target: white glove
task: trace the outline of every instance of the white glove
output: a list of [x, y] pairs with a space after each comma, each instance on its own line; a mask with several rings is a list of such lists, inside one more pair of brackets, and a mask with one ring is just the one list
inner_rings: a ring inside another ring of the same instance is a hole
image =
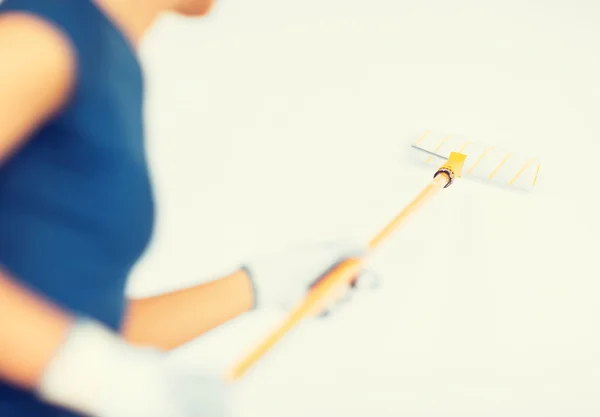
[[[341, 262], [350, 258], [361, 257], [366, 253], [366, 249], [352, 242], [346, 241], [333, 241], [293, 248], [246, 263], [244, 267], [251, 279], [254, 287], [255, 297], [255, 307], [270, 306], [276, 306], [288, 310], [303, 298], [309, 289], [313, 285], [329, 271]], [[365, 269], [356, 282], [361, 284], [366, 280], [371, 284], [376, 283], [378, 277], [372, 269]], [[350, 292], [348, 291], [339, 301], [348, 301]], [[329, 311], [332, 306], [328, 306], [325, 313]]]
[[86, 415], [97, 417], [229, 417], [227, 391], [226, 382], [217, 377], [176, 369], [166, 359], [166, 355], [158, 351], [130, 346], [115, 334], [96, 323], [89, 321], [80, 321], [74, 325], [66, 340], [46, 370], [38, 387], [38, 395], [43, 401]]

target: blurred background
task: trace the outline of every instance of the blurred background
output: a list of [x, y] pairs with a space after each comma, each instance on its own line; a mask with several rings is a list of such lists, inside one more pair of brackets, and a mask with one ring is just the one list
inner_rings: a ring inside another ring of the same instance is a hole
[[[465, 180], [445, 192], [422, 210], [372, 261], [384, 278], [379, 292], [363, 294], [331, 318], [303, 326], [238, 387], [240, 416], [412, 417], [595, 416], [600, 412], [600, 313], [597, 251], [599, 231], [596, 158], [600, 150], [600, 4], [592, 0], [419, 1], [375, 0], [236, 1], [218, 0], [213, 14], [199, 21], [167, 16], [158, 23], [142, 47], [148, 88], [146, 109], [148, 140], [159, 207], [158, 225], [151, 249], [135, 272], [129, 289], [132, 294], [152, 294], [214, 277], [255, 254], [298, 243], [340, 237], [368, 239], [429, 182], [432, 170], [409, 163], [409, 146], [428, 128], [540, 157], [542, 166], [536, 192], [525, 195]], [[176, 351], [175, 359], [190, 366], [224, 370], [282, 317], [276, 310], [252, 313]]]

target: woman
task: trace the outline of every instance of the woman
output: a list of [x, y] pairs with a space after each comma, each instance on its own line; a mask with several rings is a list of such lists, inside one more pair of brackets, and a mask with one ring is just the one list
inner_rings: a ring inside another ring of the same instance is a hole
[[142, 124], [143, 80], [135, 49], [157, 15], [167, 10], [200, 17], [209, 11], [213, 0], [5, 0], [0, 6], [0, 380], [0, 416], [5, 417], [49, 417], [87, 415], [106, 417], [202, 417], [227, 415], [226, 386], [219, 377], [186, 373], [168, 366], [164, 353], [257, 306], [284, 305], [300, 297], [317, 277], [341, 260], [357, 254], [353, 247], [336, 244], [310, 246], [302, 250], [291, 250], [246, 263], [228, 276], [173, 293], [143, 299], [125, 300], [124, 292], [127, 276], [150, 240], [154, 215], [152, 193], [147, 171]]

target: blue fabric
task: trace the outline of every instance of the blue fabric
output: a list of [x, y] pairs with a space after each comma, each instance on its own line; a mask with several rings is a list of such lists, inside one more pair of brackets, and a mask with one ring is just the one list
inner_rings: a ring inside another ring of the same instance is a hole
[[[74, 94], [63, 111], [35, 132], [31, 137], [13, 156], [0, 166], [0, 266], [22, 283], [75, 313], [90, 316], [115, 329], [119, 328], [125, 306], [124, 293], [128, 274], [145, 249], [151, 237], [154, 217], [154, 205], [145, 152], [142, 117], [143, 81], [140, 64], [132, 47], [123, 35], [91, 0], [5, 0], [0, 6], [0, 14], [16, 11], [31, 13], [52, 23], [71, 41], [77, 62], [77, 76]], [[41, 404], [30, 394], [0, 383], [0, 417], [52, 417], [73, 415]]]

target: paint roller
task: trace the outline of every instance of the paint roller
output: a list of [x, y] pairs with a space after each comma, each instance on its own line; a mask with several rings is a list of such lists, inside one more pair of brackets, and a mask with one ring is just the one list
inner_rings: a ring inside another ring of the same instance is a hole
[[538, 159], [510, 151], [496, 146], [492, 146], [462, 138], [448, 135], [433, 131], [426, 131], [417, 141], [411, 145], [413, 152], [411, 152], [413, 159], [420, 163], [434, 165], [448, 159], [452, 151], [468, 155], [463, 172], [464, 176], [500, 186], [510, 188], [516, 191], [531, 191], [536, 186], [541, 164]]
[[397, 230], [410, 216], [416, 212], [442, 189], [447, 188], [463, 175], [486, 180], [523, 190], [530, 190], [535, 186], [540, 167], [539, 160], [528, 158], [496, 148], [469, 141], [464, 141], [429, 131], [423, 134], [412, 146], [419, 161], [429, 165], [441, 161], [445, 161], [435, 172], [432, 181], [390, 222], [368, 243], [367, 254], [360, 258], [350, 258], [335, 266], [320, 278], [300, 303], [256, 346], [236, 363], [227, 374], [227, 378], [231, 381], [239, 380], [303, 320], [316, 314], [354, 281], [364, 267], [370, 254], [374, 251]]

